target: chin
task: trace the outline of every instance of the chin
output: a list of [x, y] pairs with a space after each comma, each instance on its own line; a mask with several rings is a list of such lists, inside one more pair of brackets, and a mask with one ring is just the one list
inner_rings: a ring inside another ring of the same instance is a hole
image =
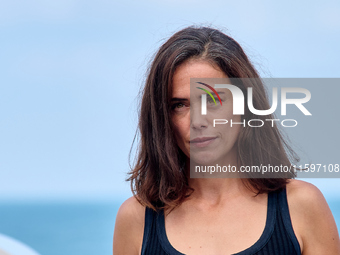
[[191, 152], [190, 155], [190, 162], [191, 164], [200, 165], [216, 165], [217, 161], [216, 155], [214, 155], [214, 153], [210, 151], [211, 152]]

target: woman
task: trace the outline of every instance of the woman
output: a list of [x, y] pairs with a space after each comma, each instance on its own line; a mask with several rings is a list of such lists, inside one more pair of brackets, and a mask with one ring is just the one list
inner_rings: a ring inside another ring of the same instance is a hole
[[[250, 175], [237, 178], [190, 178], [190, 166], [193, 162], [206, 165], [213, 162], [239, 167], [265, 164], [289, 166], [296, 160], [295, 154], [285, 142], [276, 127], [251, 128], [237, 125], [232, 128], [222, 126], [213, 130], [212, 123], [197, 110], [197, 97], [190, 92], [190, 78], [204, 79], [209, 78], [229, 79], [240, 78], [237, 85], [244, 93], [249, 86], [253, 88], [253, 104], [256, 109], [269, 109], [268, 101], [262, 84], [256, 71], [239, 45], [236, 41], [217, 30], [205, 27], [189, 27], [174, 34], [159, 50], [150, 67], [142, 100], [139, 125], [141, 137], [139, 152], [136, 164], [129, 178], [134, 195], [122, 204], [117, 215], [113, 244], [113, 255], [132, 254], [243, 254], [340, 254], [340, 242], [335, 222], [328, 206], [320, 191], [314, 186], [305, 182], [293, 180], [294, 174], [290, 172], [277, 175], [276, 178], [259, 178]], [[236, 122], [252, 119], [253, 115], [247, 108], [244, 115], [234, 115], [230, 112], [232, 101], [230, 92], [219, 90], [222, 105], [226, 115]], [[269, 116], [262, 116], [263, 120]]]

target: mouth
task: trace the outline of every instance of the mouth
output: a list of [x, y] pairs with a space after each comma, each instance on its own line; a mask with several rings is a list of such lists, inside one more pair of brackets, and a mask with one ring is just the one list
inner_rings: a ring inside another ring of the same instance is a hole
[[190, 145], [197, 147], [205, 147], [212, 143], [213, 142], [218, 138], [214, 136], [215, 137], [198, 137], [191, 140], [190, 141]]

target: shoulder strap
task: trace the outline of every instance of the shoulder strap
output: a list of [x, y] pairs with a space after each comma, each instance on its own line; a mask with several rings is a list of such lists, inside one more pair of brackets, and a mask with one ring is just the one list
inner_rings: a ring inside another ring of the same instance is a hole
[[142, 249], [141, 254], [144, 254], [150, 237], [150, 233], [152, 228], [154, 213], [154, 211], [150, 208], [146, 207], [145, 212], [144, 232], [143, 236]]
[[278, 205], [280, 209], [281, 215], [284, 225], [285, 228], [293, 244], [294, 248], [297, 253], [297, 254], [301, 254], [300, 246], [296, 236], [293, 229], [290, 216], [288, 204], [287, 199], [286, 187], [278, 194]]

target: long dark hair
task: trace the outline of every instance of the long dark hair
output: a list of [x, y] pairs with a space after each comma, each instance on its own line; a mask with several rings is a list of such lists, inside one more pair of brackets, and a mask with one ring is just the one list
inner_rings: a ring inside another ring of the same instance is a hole
[[[156, 210], [165, 207], [173, 207], [179, 205], [192, 191], [188, 184], [188, 176], [181, 169], [185, 163], [186, 158], [177, 145], [171, 124], [171, 115], [170, 100], [172, 89], [172, 78], [177, 67], [189, 59], [194, 58], [207, 60], [216, 65], [230, 78], [256, 78], [254, 79], [246, 79], [239, 87], [244, 91], [249, 87], [253, 87], [253, 104], [256, 109], [270, 109], [266, 92], [257, 72], [240, 46], [235, 40], [216, 29], [205, 27], [190, 26], [176, 33], [164, 43], [156, 54], [149, 69], [142, 97], [139, 120], [140, 141], [136, 161], [128, 179], [131, 183], [133, 193], [140, 203]], [[285, 141], [277, 127], [251, 128], [247, 126], [241, 129], [238, 139], [238, 155], [240, 163], [248, 166], [264, 164], [291, 166], [291, 161], [298, 161], [297, 156]], [[246, 178], [244, 183], [258, 194], [282, 189], [286, 184], [288, 179], [295, 176], [290, 172], [275, 178]], [[247, 120], [255, 117], [247, 109], [243, 118]], [[256, 116], [256, 119], [265, 119], [273, 116]]]

